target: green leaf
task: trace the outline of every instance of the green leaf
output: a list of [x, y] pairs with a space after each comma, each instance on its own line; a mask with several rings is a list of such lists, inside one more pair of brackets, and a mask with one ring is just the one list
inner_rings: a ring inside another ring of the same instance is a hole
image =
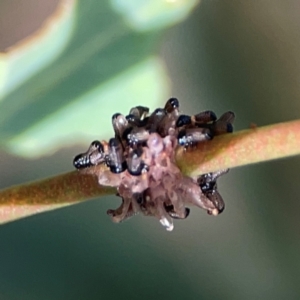
[[8, 94], [23, 83], [34, 74], [55, 60], [61, 53], [68, 42], [71, 36], [74, 25], [75, 11], [75, 0], [65, 0], [61, 1], [53, 15], [46, 21], [40, 29], [27, 39], [21, 41], [17, 44], [10, 48], [4, 53], [0, 53], [0, 101]]
[[184, 20], [191, 11], [200, 1], [198, 0], [164, 0], [166, 1], [156, 0], [149, 1], [147, 0], [112, 0], [113, 5], [117, 11], [121, 13], [128, 24], [133, 28], [138, 31], [145, 31], [150, 30], [159, 29], [176, 24], [180, 21]]
[[[138, 99], [143, 99], [143, 103], [150, 103], [157, 107], [162, 95], [167, 96], [167, 82], [162, 65], [160, 60], [154, 58], [146, 60], [119, 74], [114, 78], [96, 86], [74, 98], [68, 105], [63, 106], [54, 113], [47, 116], [43, 119], [9, 140], [7, 144], [11, 152], [28, 157], [33, 157], [55, 151], [58, 145], [62, 146], [66, 146], [78, 141], [83, 142], [87, 147], [93, 139], [107, 139], [112, 135], [111, 116], [113, 112], [127, 112], [129, 108], [137, 105]], [[161, 79], [156, 83], [157, 78]]]
[[[127, 113], [132, 106], [141, 104], [156, 107], [169, 96], [169, 83], [163, 64], [155, 53], [162, 33], [162, 28], [183, 19], [195, 4], [195, 1], [182, 1], [176, 5], [166, 5], [167, 1], [161, 1], [160, 10], [158, 1], [134, 1], [135, 5], [131, 1], [125, 2], [89, 0], [85, 1], [62, 0], [59, 8], [61, 12], [47, 22], [44, 29], [27, 43], [28, 47], [18, 49], [19, 57], [9, 61], [10, 53], [4, 54], [0, 57], [0, 91], [2, 98], [0, 105], [0, 136], [2, 145], [15, 154], [27, 157], [34, 157], [51, 153], [61, 147], [80, 142], [87, 144], [93, 139], [104, 139], [111, 135], [111, 115], [116, 112]], [[128, 11], [133, 11], [136, 16], [140, 15], [147, 18], [143, 24], [136, 23], [134, 28], [128, 24]], [[146, 17], [144, 10], [148, 8], [151, 13]], [[160, 22], [161, 18], [168, 22]], [[143, 31], [145, 28], [154, 30]]]

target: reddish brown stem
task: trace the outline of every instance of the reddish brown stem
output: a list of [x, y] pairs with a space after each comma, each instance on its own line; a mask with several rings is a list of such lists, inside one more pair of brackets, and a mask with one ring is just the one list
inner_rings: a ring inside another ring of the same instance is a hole
[[96, 177], [91, 175], [85, 174], [82, 172], [75, 171], [64, 174], [51, 178], [23, 185], [11, 187], [0, 192], [0, 223], [2, 223], [37, 213], [65, 206], [73, 203], [109, 194], [113, 194], [117, 191], [113, 188], [109, 187], [104, 187], [99, 185]]
[[195, 150], [186, 150], [179, 148], [177, 152], [177, 162], [182, 172], [188, 175], [193, 176], [219, 170], [276, 159], [300, 154], [300, 120], [294, 121], [241, 131], [231, 134], [227, 134], [219, 136], [208, 142], [200, 143]]
[[[300, 120], [282, 123], [264, 127], [241, 131], [236, 133], [219, 136], [210, 141], [199, 144], [196, 149], [184, 150], [182, 147], [177, 149], [176, 157], [178, 165], [184, 174], [191, 176], [198, 175], [222, 169], [230, 168], [295, 155], [300, 154]], [[0, 192], [0, 223], [11, 221], [18, 218], [34, 214], [39, 212], [57, 208], [76, 202], [86, 200], [104, 195], [113, 194], [117, 191], [113, 188], [98, 186], [97, 177], [83, 172], [74, 171], [45, 180], [9, 188]], [[97, 173], [106, 167], [100, 166], [94, 167]], [[90, 169], [90, 173], [93, 173], [93, 169]]]

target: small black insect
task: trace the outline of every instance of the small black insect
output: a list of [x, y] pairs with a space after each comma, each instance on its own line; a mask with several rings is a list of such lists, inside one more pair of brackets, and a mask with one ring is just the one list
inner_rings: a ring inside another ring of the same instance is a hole
[[219, 193], [217, 189], [217, 178], [226, 173], [230, 170], [227, 169], [226, 170], [222, 170], [215, 172], [205, 174], [198, 177], [197, 181], [199, 185], [200, 188], [206, 197], [214, 204], [218, 211], [218, 213], [220, 213], [224, 210], [225, 206], [223, 199]]
[[138, 145], [142, 145], [145, 144], [149, 137], [149, 131], [147, 130], [143, 127], [137, 127], [139, 128], [134, 128], [128, 131], [126, 138], [127, 140], [128, 145], [129, 145], [132, 147], [134, 147]]
[[120, 114], [121, 113], [117, 113], [112, 116], [112, 123], [115, 134], [115, 138], [120, 142], [123, 148], [123, 150], [126, 146], [126, 140], [125, 142], [122, 138], [124, 135], [124, 133], [128, 128], [129, 127], [128, 122], [124, 115]]
[[111, 138], [109, 141], [109, 154], [106, 162], [110, 169], [112, 173], [116, 173], [117, 174], [125, 171], [127, 166], [125, 158], [123, 154], [123, 150], [121, 144], [118, 140], [117, 138]]
[[186, 147], [193, 146], [200, 142], [212, 139], [213, 137], [212, 133], [211, 132], [208, 128], [187, 128], [189, 129], [184, 129], [179, 132], [178, 137], [178, 141], [179, 145]]
[[145, 121], [144, 123], [143, 120], [139, 120], [141, 119], [132, 114], [130, 114], [126, 116], [126, 119], [131, 126], [136, 127], [141, 127], [145, 125]]
[[176, 127], [180, 127], [190, 125], [201, 127], [201, 126], [198, 125], [205, 124], [215, 121], [217, 118], [214, 112], [210, 111], [204, 111], [192, 116], [184, 115], [180, 115], [177, 120], [176, 125]]
[[[211, 124], [208, 125], [208, 126], [211, 130], [215, 136], [227, 133], [229, 133], [233, 132], [233, 122], [235, 118], [235, 116], [233, 112], [229, 111], [225, 113], [219, 118], [219, 119]], [[203, 126], [203, 124], [198, 126]]]
[[[219, 192], [215, 189], [209, 192], [205, 193], [206, 197], [213, 203], [217, 210], [219, 214], [223, 212], [225, 208], [225, 204], [223, 199]], [[208, 213], [210, 213], [209, 210]]]
[[179, 106], [179, 102], [177, 98], [170, 98], [166, 103], [165, 108], [164, 106], [164, 110], [167, 112], [165, 113], [171, 113], [176, 110], [178, 110]]
[[188, 125], [192, 125], [192, 120], [191, 116], [185, 115], [180, 115], [177, 120], [176, 122], [176, 126], [177, 128], [182, 127]]
[[142, 159], [142, 156], [143, 152], [142, 148], [139, 148], [132, 150], [129, 154], [127, 161], [128, 172], [133, 176], [140, 176], [143, 172], [147, 172], [149, 169], [149, 168], [144, 162]]
[[146, 129], [151, 133], [157, 132], [157, 129], [161, 120], [165, 117], [166, 113], [166, 112], [164, 109], [160, 108], [158, 108], [151, 114], [147, 120], [147, 122]]
[[193, 128], [197, 127], [202, 128], [208, 128], [210, 131], [212, 136], [220, 135], [225, 133], [229, 133], [233, 132], [233, 126], [232, 124], [234, 120], [235, 116], [233, 112], [229, 111], [223, 114], [218, 120], [214, 112], [210, 111], [205, 111], [195, 115], [191, 116], [185, 115], [180, 115], [175, 123], [177, 128], [183, 127], [188, 128]]
[[104, 148], [101, 142], [97, 141], [93, 141], [87, 151], [76, 156], [73, 161], [73, 165], [78, 169], [86, 168], [92, 166], [97, 165], [105, 161], [105, 157]]
[[149, 108], [144, 106], [135, 106], [137, 107], [133, 107], [129, 112], [129, 114], [134, 115], [136, 117], [141, 120], [145, 118], [149, 113]]

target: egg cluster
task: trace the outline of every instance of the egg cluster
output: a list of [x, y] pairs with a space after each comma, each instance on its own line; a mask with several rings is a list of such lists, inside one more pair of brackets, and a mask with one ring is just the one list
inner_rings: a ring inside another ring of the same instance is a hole
[[171, 231], [173, 227], [173, 219], [186, 219], [190, 212], [187, 206], [194, 205], [204, 209], [211, 215], [217, 215], [224, 210], [224, 202], [217, 188], [217, 179], [229, 170], [223, 170], [198, 176], [194, 178], [183, 175], [175, 163], [175, 149], [180, 146], [190, 150], [197, 144], [211, 139], [217, 135], [228, 133], [233, 131], [234, 112], [226, 112], [218, 119], [213, 111], [205, 111], [192, 116], [179, 114], [179, 101], [175, 98], [170, 98], [164, 108], [158, 108], [150, 114], [147, 107], [139, 106], [132, 108], [127, 116], [117, 113], [112, 116], [112, 120], [115, 136], [107, 142], [94, 141], [86, 152], [76, 156], [73, 161], [75, 168], [88, 170], [92, 166], [104, 164], [108, 167], [106, 171], [96, 174], [100, 185], [117, 187], [118, 194], [122, 199], [121, 207], [115, 209], [111, 209], [107, 212], [114, 222], [120, 222], [138, 213], [142, 213], [147, 216], [155, 216], [167, 230]]

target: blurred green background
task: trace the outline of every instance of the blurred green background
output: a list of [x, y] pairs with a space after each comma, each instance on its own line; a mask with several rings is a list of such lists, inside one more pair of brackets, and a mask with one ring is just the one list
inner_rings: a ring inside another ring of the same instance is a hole
[[[153, 109], [164, 104], [168, 97], [175, 96], [179, 98], [183, 112], [190, 113], [210, 109], [219, 114], [232, 109], [236, 114], [235, 130], [247, 129], [252, 122], [260, 126], [299, 118], [300, 76], [300, 1], [265, 0], [257, 1], [216, 0], [188, 1], [79, 1], [73, 8], [72, 1], [64, 1], [71, 9], [57, 31], [44, 42], [37, 39], [34, 44], [41, 45], [37, 52], [8, 65], [0, 59], [0, 136], [3, 149], [0, 153], [1, 177], [0, 184], [2, 188], [72, 170], [72, 158], [95, 138], [105, 138], [111, 135], [110, 117], [115, 111], [127, 112], [132, 105], [148, 105]], [[184, 221], [176, 221], [174, 232], [168, 233], [155, 219], [139, 216], [119, 225], [112, 223], [106, 213], [106, 209], [117, 207], [120, 200], [115, 197], [101, 198], [7, 224], [0, 227], [0, 299], [289, 299], [300, 299], [300, 241], [299, 156], [235, 169], [219, 181], [219, 188], [226, 202], [226, 209], [217, 219], [196, 208], [192, 208], [190, 217]], [[0, 48], [3, 53], [17, 41], [34, 32], [55, 9], [59, 1], [47, 1], [47, 5], [35, 0], [25, 2], [2, 0], [0, 4]]]

